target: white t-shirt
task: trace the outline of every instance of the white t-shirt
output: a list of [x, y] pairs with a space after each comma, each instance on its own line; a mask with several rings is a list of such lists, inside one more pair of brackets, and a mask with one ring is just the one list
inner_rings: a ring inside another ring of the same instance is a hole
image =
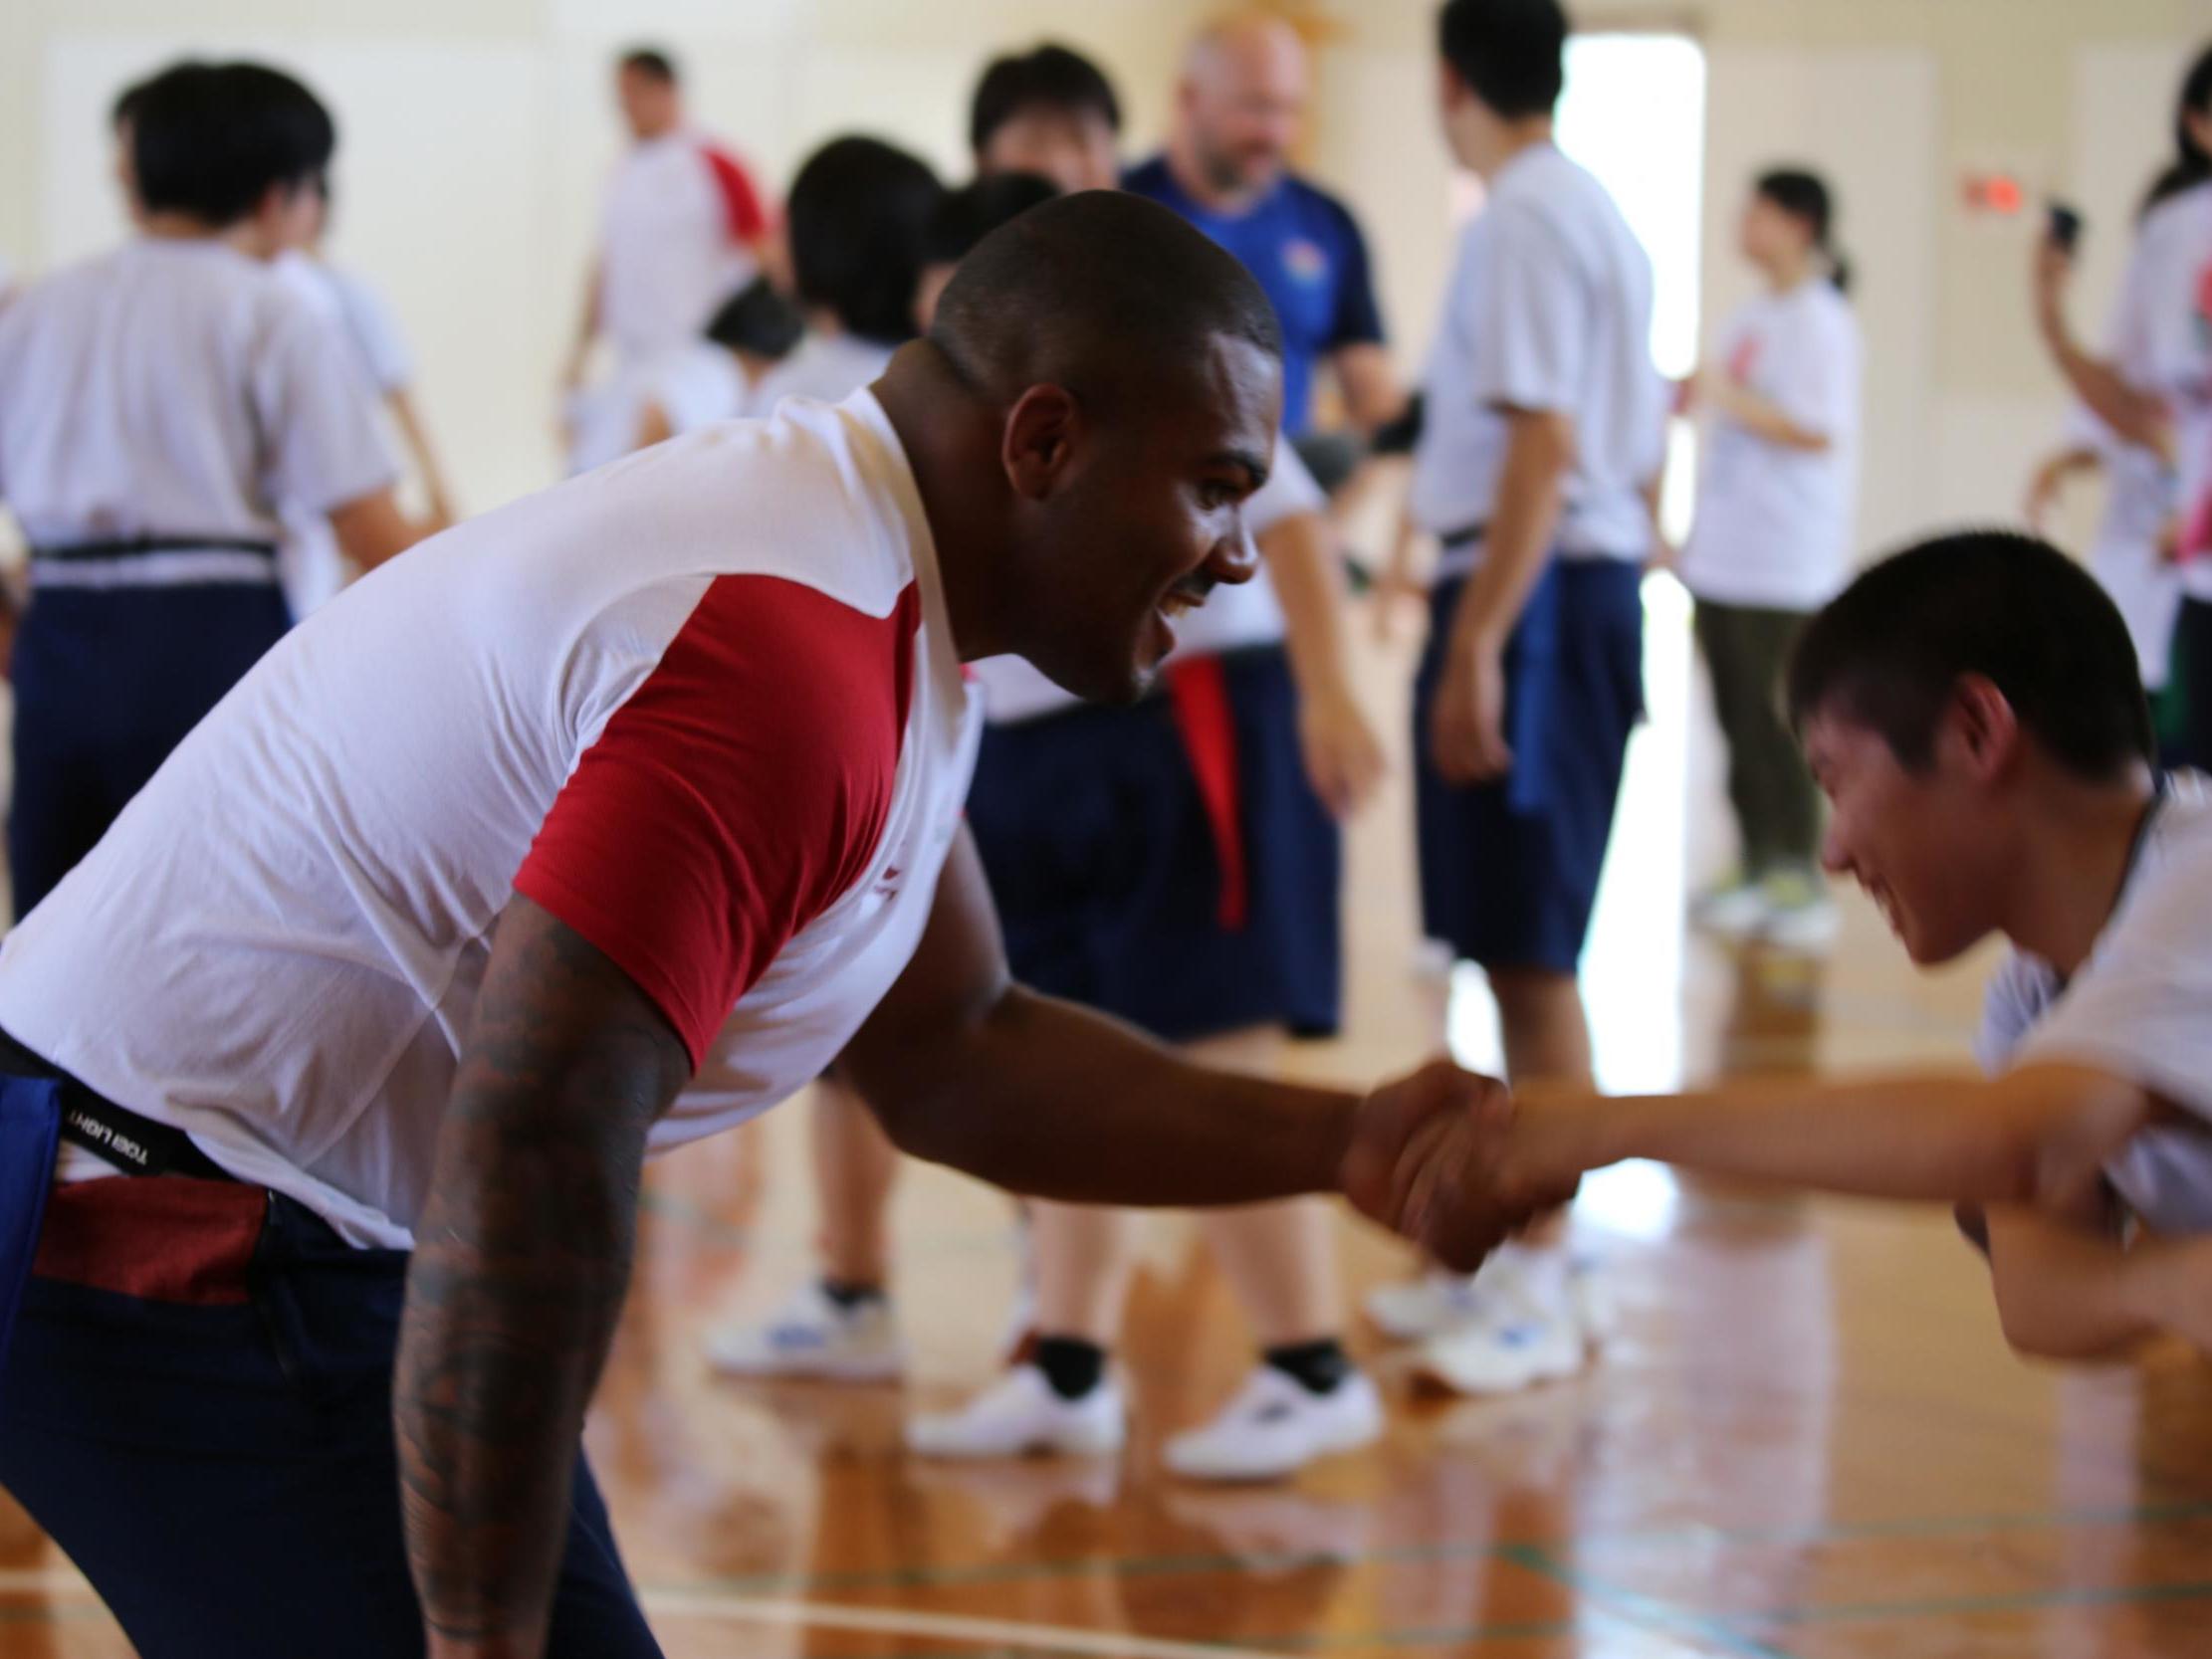
[[[2121, 375], [2137, 389], [2164, 397], [2172, 411], [2181, 508], [2193, 518], [2212, 504], [2212, 182], [2198, 186], [2157, 206], [2141, 222], [2124, 279], [2115, 319], [2115, 361]], [[2212, 602], [2212, 552], [2193, 558], [2184, 566], [2181, 581], [2186, 593]]]
[[845, 333], [808, 333], [793, 351], [763, 377], [753, 392], [751, 413], [768, 414], [786, 396], [838, 400], [883, 375], [898, 347]]
[[2046, 962], [2016, 950], [1990, 983], [1976, 1055], [1992, 1074], [2038, 1062], [2080, 1063], [2134, 1081], [2192, 1120], [2142, 1132], [2106, 1164], [2106, 1179], [2138, 1219], [2154, 1233], [2212, 1232], [2212, 788], [2201, 773], [2174, 775], [2117, 905], [2087, 962], [2068, 984]]
[[[1651, 523], [1641, 492], [1661, 466], [1668, 395], [1649, 352], [1655, 291], [1651, 261], [1602, 183], [1548, 142], [1521, 152], [1496, 175], [1488, 201], [1463, 233], [1425, 379], [1425, 427], [1416, 455], [1410, 507], [1421, 527], [1442, 536], [1488, 523], [1510, 433], [1501, 407], [1561, 413], [1573, 420], [1576, 450], [1555, 541], [1562, 557], [1643, 560], [1651, 550]], [[1440, 569], [1450, 575], [1473, 567], [1478, 548], [1448, 552]]]
[[[751, 386], [734, 353], [701, 335], [638, 362], [619, 366], [607, 380], [575, 394], [568, 407], [569, 435], [568, 472], [583, 473], [639, 448], [646, 408], [657, 403], [668, 417], [673, 435], [682, 435], [712, 423], [757, 412]], [[820, 397], [821, 401], [839, 401], [865, 380]]]
[[[1285, 617], [1263, 559], [1248, 582], [1215, 589], [1203, 606], [1180, 621], [1174, 658], [1189, 658], [1277, 643], [1285, 637]], [[1078, 707], [1082, 701], [1056, 685], [1025, 659], [1006, 656], [982, 660], [971, 668], [992, 725], [1011, 725]], [[1267, 481], [1245, 504], [1242, 515], [1247, 536], [1256, 539], [1290, 517], [1323, 511], [1327, 500], [1293, 447], [1277, 436]]]
[[1732, 382], [1781, 409], [1794, 425], [1830, 440], [1826, 451], [1804, 451], [1774, 443], [1721, 414], [1710, 421], [1696, 517], [1683, 556], [1682, 579], [1697, 598], [1723, 604], [1800, 611], [1816, 610], [1842, 589], [1851, 565], [1864, 352], [1857, 321], [1844, 296], [1826, 279], [1813, 279], [1784, 294], [1762, 296], [1739, 309], [1720, 333], [1719, 367]]
[[[413, 365], [393, 312], [376, 292], [359, 278], [295, 249], [276, 259], [273, 269], [344, 340], [349, 359], [379, 414], [379, 430], [384, 430], [382, 400], [410, 384]], [[352, 573], [325, 515], [287, 507], [284, 513], [288, 533], [279, 553], [279, 571], [289, 610], [296, 619], [312, 614], [343, 588]]]
[[2066, 443], [2099, 454], [2105, 473], [2105, 503], [2088, 562], [2120, 612], [2136, 650], [2145, 688], [2156, 693], [2169, 679], [2173, 629], [2181, 595], [2180, 571], [2166, 556], [2162, 538], [2178, 507], [2176, 474], [2155, 452], [2122, 439], [2086, 406], [2076, 406], [2069, 418]]
[[819, 1075], [898, 976], [918, 943], [959, 819], [981, 729], [951, 638], [924, 507], [893, 427], [871, 395], [836, 406], [791, 402], [773, 421], [720, 424], [467, 522], [371, 573], [272, 650], [182, 743], [97, 847], [0, 945], [0, 1027], [117, 1103], [186, 1132], [224, 1168], [309, 1204], [354, 1244], [404, 1247], [423, 1201], [437, 1134], [501, 910], [521, 892], [607, 953], [662, 1010], [697, 1062], [713, 1056], [721, 1081], [689, 1093], [650, 1134], [657, 1150], [744, 1121]]
[[702, 134], [680, 131], [634, 144], [618, 163], [608, 188], [602, 221], [597, 321], [623, 361], [634, 362], [685, 342], [705, 326], [719, 304], [755, 277], [759, 267], [749, 250], [766, 228], [765, 212], [746, 168], [726, 149]]
[[369, 284], [354, 274], [294, 249], [273, 262], [278, 273], [327, 319], [339, 329], [365, 386], [379, 398], [407, 388], [413, 377], [412, 358], [391, 308]]
[[[36, 285], [0, 314], [0, 489], [34, 548], [148, 535], [279, 541], [285, 506], [320, 515], [392, 485], [396, 470], [340, 337], [268, 266], [215, 241], [141, 238]], [[204, 555], [159, 554], [130, 561], [138, 567]]]

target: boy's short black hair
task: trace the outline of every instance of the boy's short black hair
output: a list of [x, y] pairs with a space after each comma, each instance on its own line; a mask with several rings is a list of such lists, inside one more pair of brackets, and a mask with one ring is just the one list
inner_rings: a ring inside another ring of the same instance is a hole
[[1060, 193], [1056, 183], [1038, 174], [1015, 171], [986, 175], [943, 195], [925, 238], [925, 260], [930, 265], [957, 265], [984, 238], [1003, 224]]
[[803, 331], [803, 321], [797, 310], [766, 277], [758, 277], [720, 306], [704, 329], [706, 337], [730, 350], [744, 351], [773, 360], [781, 358], [794, 349]]
[[944, 191], [926, 161], [876, 138], [848, 136], [827, 142], [804, 163], [793, 183], [785, 209], [794, 286], [803, 305], [828, 308], [850, 333], [881, 343], [900, 343], [915, 334], [913, 308], [925, 259], [925, 239]]
[[1558, 0], [1447, 0], [1438, 14], [1438, 46], [1443, 60], [1494, 114], [1509, 119], [1552, 112], [1564, 88], [1564, 51], [1570, 24]]
[[135, 189], [146, 211], [183, 213], [217, 230], [249, 217], [271, 188], [309, 185], [329, 165], [335, 146], [335, 128], [328, 109], [302, 83], [279, 71], [251, 63], [181, 63], [132, 88], [115, 106], [117, 118], [128, 122]]
[[1069, 115], [1095, 114], [1117, 135], [1121, 127], [1121, 108], [1110, 82], [1092, 61], [1067, 47], [1046, 42], [1026, 53], [1002, 55], [988, 65], [978, 84], [971, 104], [970, 148], [980, 155], [997, 129], [1019, 113], [1040, 107]]
[[618, 61], [618, 71], [633, 72], [667, 86], [677, 86], [681, 79], [672, 56], [659, 49], [648, 47], [637, 47], [625, 52]]
[[1830, 711], [1879, 732], [1903, 766], [1917, 771], [1931, 762], [1936, 729], [1961, 676], [1985, 677], [2004, 695], [2023, 728], [2066, 769], [2086, 779], [2108, 781], [2136, 762], [2155, 761], [2156, 746], [2137, 657], [2121, 615], [2096, 579], [2059, 549], [2032, 535], [2004, 530], [1969, 530], [1923, 541], [1869, 568], [1806, 626], [1792, 653], [1785, 677], [1791, 725], [1800, 730], [1817, 712]]

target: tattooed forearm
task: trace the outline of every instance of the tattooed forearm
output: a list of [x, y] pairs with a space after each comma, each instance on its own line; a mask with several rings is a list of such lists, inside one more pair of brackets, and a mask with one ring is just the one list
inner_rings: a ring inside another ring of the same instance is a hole
[[406, 1539], [434, 1658], [540, 1654], [567, 1524], [569, 1479], [585, 1406], [605, 1356], [626, 1288], [645, 1134], [689, 1076], [687, 1053], [655, 1008], [602, 954], [538, 907], [518, 898], [501, 922], [477, 1014], [439, 1138], [433, 1180], [410, 1269], [393, 1392]]

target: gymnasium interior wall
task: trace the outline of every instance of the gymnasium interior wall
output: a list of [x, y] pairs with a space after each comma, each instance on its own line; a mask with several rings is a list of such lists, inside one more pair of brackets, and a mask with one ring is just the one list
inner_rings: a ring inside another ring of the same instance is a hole
[[[255, 52], [300, 70], [332, 100], [343, 127], [335, 250], [385, 287], [413, 337], [425, 402], [470, 509], [485, 508], [553, 477], [553, 375], [577, 308], [600, 182], [619, 142], [604, 76], [610, 52], [634, 39], [669, 42], [689, 66], [697, 116], [732, 139], [778, 188], [811, 143], [837, 130], [866, 129], [907, 142], [953, 176], [964, 171], [963, 107], [976, 69], [993, 49], [1054, 35], [1097, 55], [1124, 92], [1132, 156], [1161, 135], [1182, 38], [1213, 8], [1199, 0], [0, 0], [0, 256], [34, 273], [104, 246], [119, 233], [104, 129], [106, 104], [121, 82], [181, 52]], [[2079, 201], [2090, 219], [2080, 317], [2094, 325], [2113, 290], [2135, 194], [2166, 147], [2172, 88], [2192, 48], [2212, 36], [2212, 0], [1584, 0], [1577, 17], [1588, 27], [1690, 32], [1709, 56], [1703, 297], [1709, 319], [1744, 296], [1749, 281], [1732, 252], [1733, 207], [1759, 165], [1788, 158], [1823, 167], [1839, 185], [1870, 350], [1863, 541], [1877, 546], [1930, 520], [2009, 517], [2031, 459], [2055, 437], [2065, 406], [2032, 338], [2024, 277], [2038, 213], [2003, 219], [1964, 211], [1963, 178], [1993, 170]], [[1324, 0], [1300, 7], [1323, 37], [1310, 162], [1320, 177], [1357, 203], [1374, 246], [1404, 365], [1417, 367], [1449, 252], [1447, 167], [1434, 126], [1431, 0]]]

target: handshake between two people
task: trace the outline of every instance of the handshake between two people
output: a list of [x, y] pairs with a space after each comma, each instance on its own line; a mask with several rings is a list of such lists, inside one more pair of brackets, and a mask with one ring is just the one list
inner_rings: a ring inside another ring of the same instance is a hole
[[1438, 1060], [1366, 1096], [1356, 1111], [1341, 1177], [1344, 1193], [1363, 1214], [1414, 1242], [1438, 1264], [1457, 1272], [1472, 1272], [1494, 1248], [1536, 1219], [1573, 1199], [1586, 1164], [1569, 1116], [1516, 1102], [1507, 1085]]

